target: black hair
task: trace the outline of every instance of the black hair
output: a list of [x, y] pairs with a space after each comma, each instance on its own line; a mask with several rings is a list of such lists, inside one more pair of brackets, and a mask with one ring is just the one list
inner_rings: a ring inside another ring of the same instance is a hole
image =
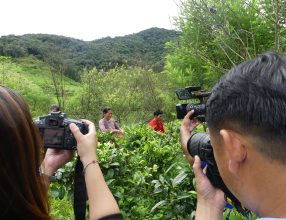
[[163, 113], [164, 112], [159, 109], [154, 112], [154, 116], [162, 115]]
[[107, 107], [103, 109], [103, 114], [105, 114], [109, 111], [112, 110], [110, 107]]
[[59, 105], [55, 104], [53, 104], [52, 106], [51, 104], [50, 110], [56, 112], [60, 111], [60, 109]]
[[207, 106], [206, 121], [211, 132], [217, 132], [223, 128], [228, 128], [235, 129], [239, 132], [245, 135], [250, 135], [257, 140], [258, 150], [269, 157], [286, 163], [286, 71], [286, 59], [281, 57], [276, 53], [268, 52], [252, 60], [244, 62], [231, 69], [217, 84], [214, 88], [210, 97], [207, 102]]

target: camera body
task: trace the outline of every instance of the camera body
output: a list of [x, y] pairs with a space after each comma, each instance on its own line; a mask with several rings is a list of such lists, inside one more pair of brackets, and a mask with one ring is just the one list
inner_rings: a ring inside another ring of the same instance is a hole
[[81, 121], [70, 118], [68, 118], [66, 114], [62, 112], [52, 112], [48, 115], [39, 117], [39, 119], [34, 121], [35, 125], [39, 128], [40, 134], [42, 138], [45, 148], [50, 148], [72, 150], [76, 149], [76, 145], [77, 145], [76, 141], [69, 127], [69, 124], [72, 123], [76, 124], [81, 132], [81, 133], [85, 134], [89, 131], [88, 130], [87, 126]]
[[177, 118], [179, 119], [183, 119], [188, 112], [192, 110], [194, 110], [194, 115], [193, 113], [192, 118], [197, 118], [204, 123], [205, 119], [206, 107], [204, 103], [205, 101], [204, 99], [209, 96], [210, 96], [211, 92], [206, 92], [202, 91], [200, 86], [190, 86], [188, 87], [184, 87], [186, 88], [176, 90], [176, 94], [179, 100], [186, 100], [195, 99], [199, 100], [199, 103], [179, 104], [176, 105]]

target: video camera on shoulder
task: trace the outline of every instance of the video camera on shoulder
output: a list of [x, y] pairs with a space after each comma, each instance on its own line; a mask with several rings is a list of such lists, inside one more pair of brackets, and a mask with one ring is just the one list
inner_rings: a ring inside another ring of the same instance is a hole
[[177, 118], [179, 119], [183, 119], [188, 112], [192, 110], [194, 110], [194, 115], [193, 113], [192, 118], [197, 118], [202, 122], [206, 121], [205, 120], [205, 114], [206, 112], [205, 99], [210, 96], [211, 92], [206, 92], [202, 90], [200, 86], [191, 86], [187, 87], [184, 87], [186, 88], [176, 90], [176, 94], [179, 100], [188, 100], [195, 99], [199, 101], [198, 103], [181, 104], [177, 104], [176, 106]]
[[78, 126], [81, 133], [85, 134], [89, 131], [88, 130], [87, 126], [81, 121], [70, 118], [68, 118], [66, 114], [62, 112], [52, 112], [48, 115], [39, 117], [39, 119], [34, 121], [35, 124], [39, 129], [45, 148], [50, 148], [72, 150], [76, 149], [76, 145], [77, 145], [76, 141], [69, 127], [69, 124], [73, 123], [77, 125]]

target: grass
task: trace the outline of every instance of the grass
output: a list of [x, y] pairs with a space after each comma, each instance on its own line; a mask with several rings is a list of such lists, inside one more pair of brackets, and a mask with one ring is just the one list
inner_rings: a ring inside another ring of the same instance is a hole
[[[52, 80], [52, 75], [49, 66], [45, 63], [31, 56], [25, 57], [16, 59], [12, 59], [7, 61], [1, 62], [0, 77], [0, 83], [5, 86], [18, 91], [24, 98], [29, 105], [31, 112], [34, 117], [41, 115], [47, 114], [49, 107], [52, 103], [57, 103], [56, 94], [54, 84]], [[76, 96], [81, 93], [81, 88], [80, 83], [74, 81], [68, 77], [64, 77], [63, 81], [65, 94], [65, 103], [69, 102], [69, 100], [74, 100]]]

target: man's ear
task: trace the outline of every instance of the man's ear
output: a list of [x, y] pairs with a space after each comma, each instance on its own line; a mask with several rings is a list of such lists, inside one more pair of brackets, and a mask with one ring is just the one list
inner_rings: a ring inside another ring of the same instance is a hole
[[239, 134], [235, 131], [222, 129], [220, 132], [224, 146], [226, 155], [226, 159], [228, 160], [228, 167], [229, 171], [235, 175], [238, 174], [241, 165], [244, 160], [246, 159], [247, 153], [245, 142], [244, 138]]

